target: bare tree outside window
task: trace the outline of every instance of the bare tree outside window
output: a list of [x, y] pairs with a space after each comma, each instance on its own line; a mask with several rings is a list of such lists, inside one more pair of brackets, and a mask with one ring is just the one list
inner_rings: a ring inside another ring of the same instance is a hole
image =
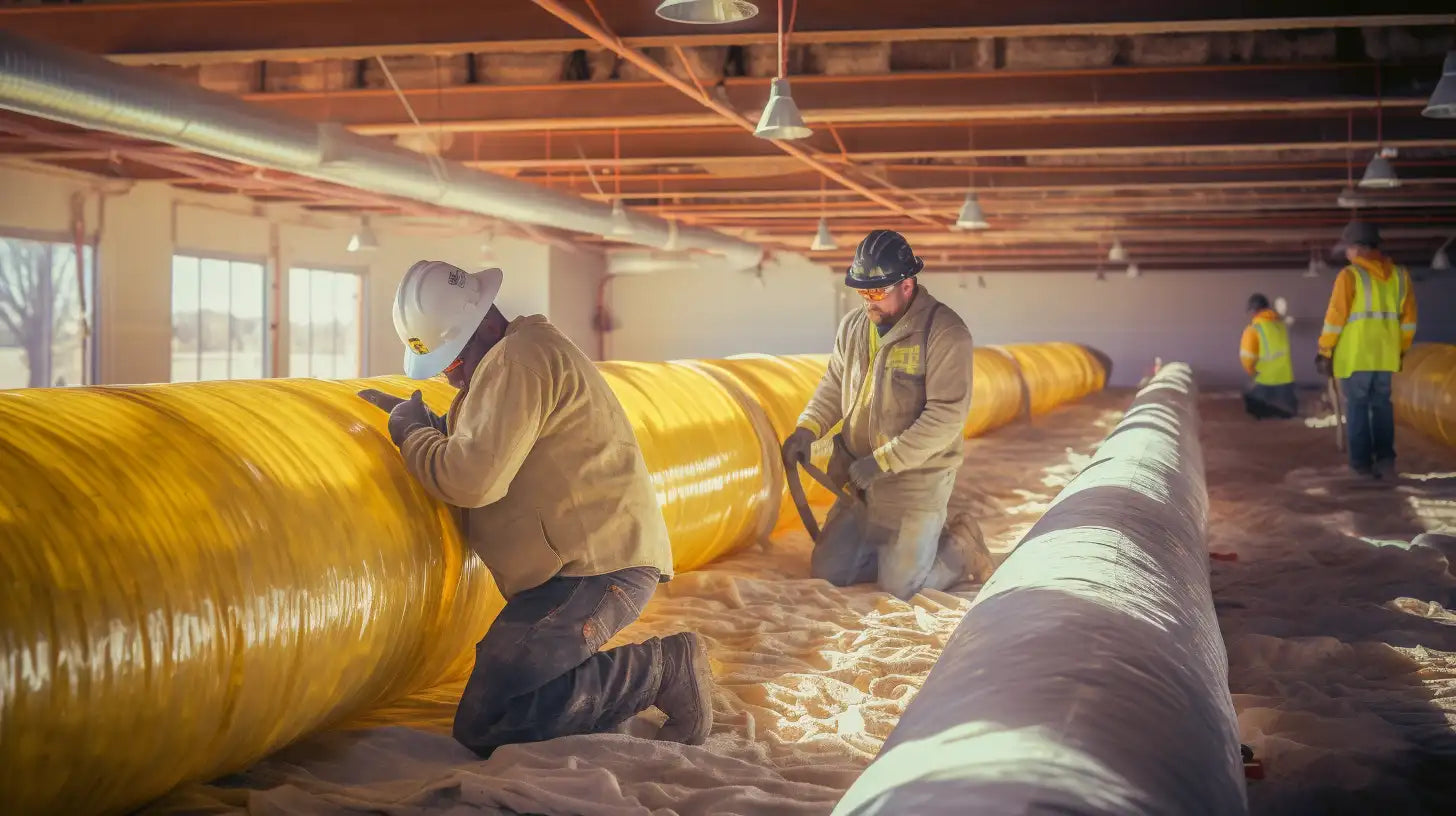
[[171, 378], [173, 382], [253, 378], [266, 377], [267, 326], [265, 301], [266, 281], [263, 263], [183, 255], [174, 255], [172, 270], [172, 355]]
[[[85, 337], [81, 291], [82, 281], [78, 279], [75, 247], [70, 244], [0, 236], [0, 388], [65, 386], [85, 384], [88, 378], [85, 369]], [[90, 247], [86, 247], [82, 261], [86, 288], [90, 291]], [[90, 297], [84, 299], [89, 310]]]

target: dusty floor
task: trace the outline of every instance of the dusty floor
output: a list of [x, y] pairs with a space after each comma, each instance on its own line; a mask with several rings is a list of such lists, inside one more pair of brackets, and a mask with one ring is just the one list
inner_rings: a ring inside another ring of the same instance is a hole
[[1384, 488], [1347, 477], [1327, 413], [1309, 397], [1304, 419], [1284, 423], [1251, 421], [1242, 416], [1238, 400], [1204, 397], [1201, 407], [1210, 504], [1209, 546], [1212, 550], [1238, 553], [1238, 562], [1213, 562], [1212, 586], [1230, 659], [1230, 683], [1243, 737], [1266, 763], [1267, 779], [1249, 785], [1254, 814], [1456, 813], [1456, 614], [1456, 581], [1450, 567], [1456, 548], [1409, 547], [1412, 537], [1433, 529], [1456, 533], [1456, 453], [1401, 428], [1397, 443], [1402, 480]]
[[[618, 735], [595, 735], [503, 749], [482, 763], [447, 736], [458, 686], [432, 690], [291, 747], [234, 778], [177, 792], [155, 812], [249, 812], [267, 814], [397, 814], [535, 813], [548, 814], [825, 814], [870, 760], [929, 671], [973, 592], [923, 594], [909, 605], [864, 587], [838, 589], [808, 578], [808, 541], [792, 531], [772, 543], [679, 578], [662, 590], [622, 641], [689, 628], [708, 636], [715, 664], [717, 724], [707, 746], [688, 748]], [[1201, 400], [1210, 497], [1210, 548], [1239, 558], [1212, 562], [1214, 592], [1230, 655], [1231, 683], [1243, 738], [1266, 763], [1268, 778], [1250, 785], [1254, 814], [1456, 813], [1456, 615], [1456, 584], [1447, 561], [1456, 551], [1408, 546], [1412, 537], [1427, 530], [1456, 531], [1456, 454], [1402, 431], [1400, 484], [1373, 488], [1346, 480], [1327, 420], [1313, 404], [1308, 419], [1283, 424], [1246, 420], [1234, 398], [1212, 395]], [[1014, 544], [1080, 469], [1132, 396], [1114, 391], [971, 443], [954, 503], [977, 511], [993, 550]], [[654, 726], [645, 719], [632, 723], [632, 733], [648, 735]]]

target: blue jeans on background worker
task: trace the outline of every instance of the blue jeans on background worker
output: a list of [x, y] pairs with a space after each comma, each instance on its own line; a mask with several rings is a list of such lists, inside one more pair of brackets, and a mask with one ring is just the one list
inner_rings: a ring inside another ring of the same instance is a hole
[[906, 600], [926, 588], [944, 590], [964, 578], [965, 569], [952, 554], [941, 554], [942, 532], [948, 519], [947, 505], [955, 474], [949, 473], [928, 481], [918, 473], [908, 490], [892, 475], [870, 486], [865, 502], [838, 500], [830, 510], [811, 557], [811, 575], [839, 586], [874, 582], [884, 591]]
[[1396, 457], [1394, 446], [1395, 427], [1393, 406], [1391, 399], [1393, 373], [1385, 371], [1371, 372], [1356, 372], [1341, 381], [1343, 394], [1346, 402], [1350, 465], [1357, 472], [1369, 474], [1377, 463], [1393, 463]]
[[505, 744], [541, 741], [561, 736], [609, 731], [652, 705], [662, 677], [662, 647], [658, 638], [601, 652], [597, 651], [615, 634], [637, 619], [658, 584], [659, 572], [651, 567], [634, 567], [599, 576], [578, 578], [558, 577], [511, 597], [476, 648], [476, 660], [454, 720], [454, 737], [482, 756]]

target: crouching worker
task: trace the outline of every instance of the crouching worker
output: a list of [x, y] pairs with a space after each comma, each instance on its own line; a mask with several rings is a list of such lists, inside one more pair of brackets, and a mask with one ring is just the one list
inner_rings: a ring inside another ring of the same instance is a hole
[[1254, 381], [1244, 395], [1246, 411], [1255, 418], [1292, 418], [1298, 414], [1298, 398], [1295, 390], [1288, 327], [1263, 294], [1255, 293], [1248, 299], [1247, 310], [1252, 316], [1250, 325], [1245, 328], [1240, 342], [1240, 357], [1242, 365]]
[[948, 504], [963, 455], [963, 434], [972, 398], [972, 336], [959, 316], [916, 282], [923, 265], [902, 235], [877, 229], [860, 242], [844, 283], [862, 296], [865, 307], [851, 312], [840, 324], [827, 372], [782, 450], [787, 469], [809, 460], [812, 444], [843, 420], [827, 473], [835, 485], [848, 485], [852, 492], [834, 504], [812, 554], [811, 574], [840, 586], [875, 580], [881, 589], [906, 600], [924, 588], [944, 589], [989, 566], [974, 518], [959, 516], [947, 527]]
[[398, 289], [392, 316], [403, 343], [405, 374], [421, 380], [443, 373], [459, 391], [445, 417], [432, 414], [417, 391], [406, 401], [370, 389], [359, 395], [389, 413], [388, 432], [402, 453], [406, 468], [428, 493], [453, 508], [463, 536], [491, 572], [507, 603], [482, 639], [454, 721], [455, 739], [484, 756], [501, 745], [611, 730], [652, 705], [669, 715], [659, 738], [700, 745], [712, 727], [711, 680], [705, 646], [690, 632], [598, 652], [613, 635], [636, 619], [659, 584], [672, 578], [672, 552], [645, 462], [624, 409], [588, 357], [541, 315], [507, 320], [493, 304], [504, 277], [498, 268], [471, 274], [441, 261], [421, 261], [408, 270]]

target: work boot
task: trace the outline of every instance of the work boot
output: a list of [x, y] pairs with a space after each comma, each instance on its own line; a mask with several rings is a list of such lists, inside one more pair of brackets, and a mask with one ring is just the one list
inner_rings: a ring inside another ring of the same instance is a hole
[[938, 555], [950, 569], [959, 571], [960, 581], [983, 584], [991, 577], [995, 566], [991, 553], [984, 543], [984, 536], [974, 516], [969, 513], [961, 512], [952, 517], [942, 531]]
[[1393, 480], [1397, 478], [1397, 472], [1394, 459], [1379, 459], [1374, 462], [1373, 471], [1374, 478], [1381, 480]]
[[667, 715], [668, 719], [659, 732], [657, 739], [691, 745], [702, 745], [713, 727], [713, 715], [711, 695], [713, 686], [707, 650], [696, 633], [683, 632], [661, 639], [662, 674], [658, 692], [653, 704]]

